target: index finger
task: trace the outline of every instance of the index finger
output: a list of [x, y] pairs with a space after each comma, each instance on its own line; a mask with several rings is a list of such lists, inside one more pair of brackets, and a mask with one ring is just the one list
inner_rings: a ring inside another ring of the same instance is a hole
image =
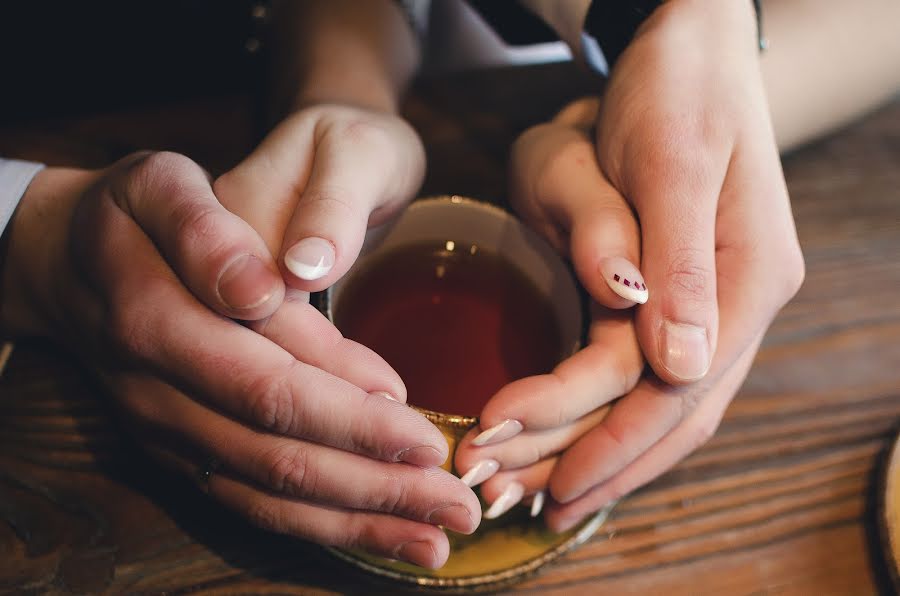
[[[549, 374], [524, 378], [503, 387], [485, 406], [479, 419], [485, 436], [509, 420], [517, 421], [523, 430], [534, 431], [570, 424], [631, 390], [639, 379], [644, 366], [630, 312], [609, 309], [593, 303], [589, 345], [560, 364]], [[499, 438], [508, 433], [496, 433], [493, 438]], [[479, 444], [489, 444], [497, 441], [487, 440]]]

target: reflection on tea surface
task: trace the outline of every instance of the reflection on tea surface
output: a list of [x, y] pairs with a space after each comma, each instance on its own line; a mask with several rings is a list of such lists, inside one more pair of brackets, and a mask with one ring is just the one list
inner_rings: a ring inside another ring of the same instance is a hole
[[406, 385], [410, 404], [436, 411], [471, 416], [477, 415], [488, 398], [510, 381], [527, 376], [549, 372], [562, 356], [560, 332], [551, 304], [523, 274], [498, 255], [450, 240], [445, 242], [401, 247], [376, 257], [347, 281], [334, 309], [335, 322], [344, 335], [369, 347], [379, 354], [399, 373]]

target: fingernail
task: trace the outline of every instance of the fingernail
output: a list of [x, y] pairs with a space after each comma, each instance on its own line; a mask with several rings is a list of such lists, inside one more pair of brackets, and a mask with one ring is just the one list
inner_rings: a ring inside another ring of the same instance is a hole
[[642, 276], [637, 268], [629, 261], [621, 257], [610, 257], [600, 262], [600, 271], [609, 287], [619, 296], [628, 300], [641, 304], [646, 303], [649, 297], [649, 293]]
[[405, 449], [399, 452], [397, 456], [397, 461], [411, 464], [423, 467], [430, 467], [442, 464], [445, 458], [435, 447], [424, 445]]
[[485, 459], [479, 461], [461, 477], [461, 481], [469, 487], [472, 488], [492, 477], [499, 469], [500, 465], [498, 461], [491, 459]]
[[437, 555], [434, 548], [430, 542], [424, 541], [412, 541], [400, 545], [394, 552], [395, 558], [404, 560], [422, 567], [431, 568], [435, 565]]
[[250, 254], [246, 254], [236, 258], [222, 271], [217, 282], [217, 293], [222, 302], [231, 309], [238, 310], [244, 310], [258, 307], [266, 302], [273, 296], [277, 282], [277, 274], [271, 270], [256, 256]]
[[534, 495], [530, 511], [530, 516], [533, 518], [538, 516], [542, 510], [545, 502], [546, 494], [543, 490]]
[[494, 519], [505, 513], [520, 501], [524, 495], [524, 486], [518, 482], [511, 482], [502, 493], [491, 505], [487, 511], [482, 515], [486, 519]]
[[523, 430], [523, 426], [518, 420], [508, 419], [482, 432], [472, 440], [472, 444], [476, 446], [483, 446], [489, 444], [497, 443], [508, 439], [518, 434]]
[[388, 393], [384, 391], [375, 391], [372, 395], [377, 395], [392, 401], [398, 401], [398, 400]]
[[660, 351], [663, 366], [674, 376], [685, 381], [697, 380], [705, 376], [710, 366], [710, 355], [709, 344], [706, 330], [696, 325], [677, 323], [665, 319], [660, 338]]
[[333, 245], [327, 240], [316, 237], [309, 237], [301, 240], [294, 244], [286, 253], [284, 257], [285, 265], [289, 271], [299, 278], [310, 281], [326, 276], [335, 264], [335, 253]]
[[428, 522], [445, 527], [457, 532], [467, 534], [473, 531], [476, 526], [476, 524], [469, 510], [462, 505], [457, 504], [440, 508], [432, 512], [428, 517]]

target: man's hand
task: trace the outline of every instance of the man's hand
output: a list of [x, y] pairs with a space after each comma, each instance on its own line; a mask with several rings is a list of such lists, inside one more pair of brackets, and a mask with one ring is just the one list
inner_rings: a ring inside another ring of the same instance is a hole
[[[182, 155], [161, 153], [134, 155], [100, 172], [48, 169], [36, 176], [11, 223], [2, 308], [3, 328], [19, 333], [43, 335], [63, 342], [102, 376], [129, 426], [148, 449], [191, 475], [211, 457], [224, 464], [207, 486], [211, 494], [265, 527], [323, 543], [364, 549], [430, 567], [442, 565], [448, 553], [446, 537], [437, 524], [468, 533], [476, 527], [480, 509], [475, 495], [458, 480], [436, 468], [447, 457], [447, 443], [436, 428], [405, 405], [405, 387], [391, 368], [372, 351], [342, 338], [326, 319], [303, 302], [283, 301], [284, 286], [267, 244], [248, 224], [219, 204], [205, 171]], [[257, 319], [257, 333], [230, 318]]]

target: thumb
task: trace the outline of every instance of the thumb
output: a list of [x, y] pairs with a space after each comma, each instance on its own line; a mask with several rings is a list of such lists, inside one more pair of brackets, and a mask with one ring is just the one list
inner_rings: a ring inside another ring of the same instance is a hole
[[[120, 161], [113, 169], [112, 198], [121, 209], [130, 215], [154, 243], [184, 284], [205, 304], [225, 316], [247, 320], [259, 319], [271, 315], [281, 302], [284, 294], [284, 285], [266, 245], [255, 230], [220, 204], [213, 192], [207, 173], [189, 158], [175, 153], [161, 152], [133, 155]], [[85, 229], [95, 229], [93, 223]]]
[[[719, 184], [689, 168], [643, 168], [645, 177], [632, 187], [635, 191], [631, 197], [637, 209], [642, 228], [643, 272], [653, 289], [653, 297], [636, 315], [639, 340], [646, 359], [660, 378], [668, 383], [679, 384], [695, 381], [705, 376], [709, 369], [716, 345], [718, 328], [715, 231]], [[666, 180], [645, 176], [647, 172], [667, 172]]]
[[544, 233], [559, 248], [568, 251], [579, 279], [593, 299], [606, 307], [617, 309], [648, 301], [649, 291], [635, 263], [640, 263], [640, 231], [634, 215], [626, 201], [603, 175], [596, 160], [594, 146], [586, 132], [568, 125], [546, 124], [528, 130], [514, 145], [511, 158], [512, 195], [518, 211], [536, 229]]
[[[399, 118], [338, 106], [327, 106], [296, 114], [278, 126], [250, 157], [218, 181], [217, 188], [230, 196], [238, 194], [228, 190], [243, 187], [242, 196], [255, 199], [247, 181], [258, 182], [270, 202], [268, 220], [258, 222], [258, 228], [277, 256], [282, 273], [289, 286], [305, 291], [319, 291], [331, 285], [347, 271], [358, 256], [368, 227], [378, 225], [393, 216], [417, 191], [424, 173], [424, 150], [414, 130]], [[260, 217], [247, 212], [250, 221]]]

